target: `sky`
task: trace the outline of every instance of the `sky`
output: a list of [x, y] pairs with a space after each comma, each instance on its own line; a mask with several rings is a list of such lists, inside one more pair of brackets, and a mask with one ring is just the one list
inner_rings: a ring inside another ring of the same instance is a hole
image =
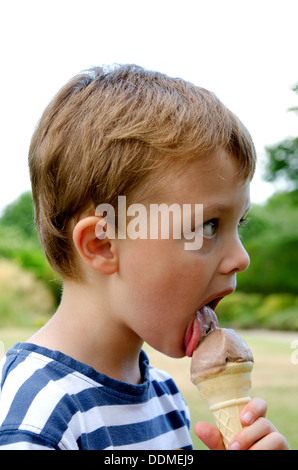
[[249, 130], [254, 140], [259, 159], [257, 172], [251, 187], [252, 202], [263, 203], [277, 187], [262, 180], [262, 170], [266, 157], [265, 147], [276, 143], [289, 136], [296, 137], [298, 128], [297, 114], [287, 111], [292, 106], [297, 106], [298, 98], [291, 88], [298, 82], [297, 37], [298, 0], [86, 0], [82, 1], [72, 0], [2, 0], [0, 7], [0, 40], [1, 46], [0, 85], [0, 211], [23, 192], [31, 189], [27, 161], [28, 149], [34, 128], [44, 109], [54, 95], [72, 76], [91, 66], [116, 63], [133, 63], [174, 76], [180, 77], [213, 91], [243, 122]]

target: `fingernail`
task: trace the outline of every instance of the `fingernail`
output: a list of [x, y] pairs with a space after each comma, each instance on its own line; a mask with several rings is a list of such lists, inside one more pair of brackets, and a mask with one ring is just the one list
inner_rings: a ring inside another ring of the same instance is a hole
[[250, 424], [253, 422], [253, 417], [252, 413], [248, 412], [243, 415], [242, 420], [243, 421], [247, 424], [249, 425]]
[[229, 450], [241, 450], [241, 448], [239, 442], [235, 441], [230, 445], [229, 446]]

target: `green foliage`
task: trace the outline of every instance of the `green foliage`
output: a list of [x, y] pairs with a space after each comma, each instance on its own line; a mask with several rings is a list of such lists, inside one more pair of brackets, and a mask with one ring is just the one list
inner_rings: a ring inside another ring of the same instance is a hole
[[0, 259], [4, 258], [12, 260], [21, 267], [33, 273], [37, 280], [42, 281], [47, 288], [51, 292], [57, 306], [61, 296], [61, 281], [53, 271], [46, 259], [39, 243], [34, 224], [33, 207], [31, 192], [23, 194], [14, 202], [6, 208], [0, 220]]
[[[267, 164], [265, 168], [264, 177], [269, 181], [274, 181], [278, 179], [282, 179], [293, 183], [297, 188], [298, 184], [298, 137], [294, 138], [288, 138], [270, 147], [266, 147], [268, 158]], [[298, 83], [293, 87], [293, 91], [298, 94]], [[298, 107], [294, 106], [288, 110], [298, 112]]]
[[2, 259], [0, 262], [0, 327], [15, 326], [33, 326], [38, 327], [44, 324], [48, 320], [50, 315], [54, 313], [54, 300], [49, 290], [42, 281], [36, 279], [34, 275], [27, 270], [22, 269], [17, 263], [9, 260]]
[[264, 296], [260, 294], [255, 294], [239, 292], [238, 292], [224, 298], [219, 304], [216, 310], [220, 325], [235, 328], [262, 328], [278, 330], [289, 330], [298, 331], [298, 296], [290, 294], [272, 294]]
[[263, 296], [259, 294], [248, 294], [241, 292], [235, 292], [235, 293], [224, 298], [219, 304], [216, 311], [221, 326], [228, 326], [234, 328], [252, 328], [256, 326], [257, 320], [256, 313], [263, 300]]
[[34, 213], [32, 197], [30, 190], [20, 195], [18, 199], [17, 199], [6, 207], [4, 212], [1, 218], [1, 226], [8, 228], [13, 227], [13, 228], [17, 227], [19, 232], [27, 239], [29, 239], [37, 244], [37, 236], [35, 228], [34, 217]]
[[266, 297], [265, 297], [261, 305], [257, 311], [257, 317], [259, 321], [259, 324], [264, 325], [268, 328], [272, 329], [291, 330], [298, 330], [298, 297], [290, 294], [272, 294]]
[[261, 240], [257, 240], [247, 243], [246, 247], [251, 259], [251, 263], [249, 269], [245, 272], [238, 275], [238, 288], [245, 292], [256, 292], [266, 294], [273, 292], [289, 292], [293, 293], [297, 292], [298, 250], [297, 252], [298, 237], [290, 239], [270, 239], [266, 242]]
[[244, 229], [242, 236], [243, 243], [249, 254], [251, 261], [249, 269], [243, 273], [238, 274], [238, 289], [244, 292], [252, 292], [256, 293], [269, 294], [273, 292], [282, 293], [297, 293], [298, 265], [298, 226], [297, 222], [298, 218], [298, 189], [292, 192], [276, 194], [263, 206], [253, 206], [249, 217], [250, 221]]
[[265, 172], [265, 178], [269, 181], [273, 181], [279, 178], [282, 178], [294, 182], [297, 186], [298, 182], [298, 138], [294, 138], [292, 139], [287, 139], [271, 147], [266, 147], [266, 150], [269, 156], [269, 157]]

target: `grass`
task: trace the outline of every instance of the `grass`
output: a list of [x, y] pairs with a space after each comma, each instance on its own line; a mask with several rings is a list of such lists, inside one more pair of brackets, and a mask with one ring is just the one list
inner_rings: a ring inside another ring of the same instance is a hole
[[[254, 355], [255, 364], [252, 376], [252, 397], [260, 396], [265, 399], [268, 405], [267, 417], [271, 420], [280, 432], [285, 435], [291, 448], [298, 451], [298, 408], [297, 404], [298, 390], [298, 364], [292, 363], [291, 358], [294, 351], [292, 343], [298, 340], [298, 333], [273, 332], [258, 330], [240, 331], [241, 335], [249, 345]], [[191, 425], [193, 442], [196, 449], [202, 450], [207, 448], [198, 440], [193, 431], [194, 423], [198, 421], [206, 421], [213, 424], [213, 419], [206, 404], [201, 400], [197, 391], [189, 379], [190, 358], [175, 359], [169, 358], [145, 345], [146, 352], [149, 356], [151, 365], [167, 370], [175, 380], [189, 407], [192, 421]], [[5, 350], [9, 349], [12, 345], [19, 341], [26, 341], [34, 332], [34, 328], [5, 328], [0, 330], [0, 339], [4, 344]]]

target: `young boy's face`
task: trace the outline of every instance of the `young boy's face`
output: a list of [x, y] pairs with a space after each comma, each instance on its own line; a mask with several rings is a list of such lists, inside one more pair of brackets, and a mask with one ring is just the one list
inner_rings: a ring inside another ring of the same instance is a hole
[[184, 239], [155, 239], [120, 240], [119, 279], [116, 303], [119, 303], [117, 310], [123, 324], [137, 339], [141, 338], [156, 349], [170, 356], [181, 357], [185, 355], [187, 342], [193, 327], [193, 323], [197, 310], [209, 303], [215, 308], [216, 300], [232, 292], [236, 287], [236, 274], [249, 266], [249, 258], [240, 241], [238, 232], [240, 223], [246, 215], [250, 206], [249, 183], [237, 176], [238, 165], [236, 159], [221, 149], [216, 156], [208, 161], [193, 163], [179, 179], [174, 174], [169, 180], [169, 184], [165, 189], [163, 202], [170, 204], [174, 203], [185, 204], [203, 204], [203, 246], [197, 250], [185, 250]]

